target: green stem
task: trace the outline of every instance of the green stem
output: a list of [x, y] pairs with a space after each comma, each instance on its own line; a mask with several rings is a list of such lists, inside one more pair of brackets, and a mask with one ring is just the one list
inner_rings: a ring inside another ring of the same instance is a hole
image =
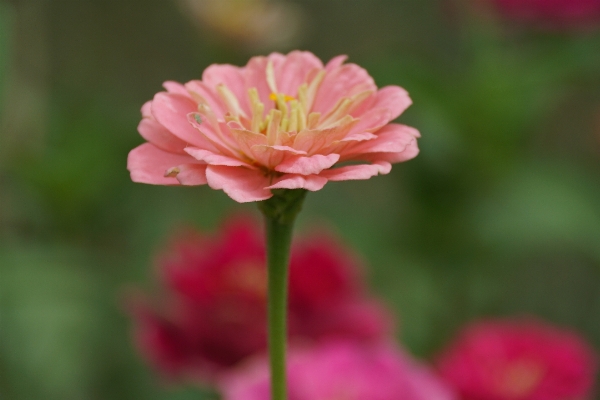
[[272, 219], [266, 218], [268, 259], [268, 319], [269, 353], [271, 372], [271, 388], [273, 400], [286, 400], [286, 381], [285, 370], [287, 329], [286, 325], [287, 317], [287, 290], [289, 254], [293, 227], [293, 223], [282, 224]]
[[291, 242], [295, 218], [300, 210], [306, 191], [302, 190], [282, 190], [273, 192], [274, 196], [270, 199], [259, 203], [259, 207], [265, 216], [266, 228], [267, 255], [268, 273], [268, 341], [271, 376], [271, 400], [286, 400], [287, 396], [286, 373], [287, 310], [288, 274]]

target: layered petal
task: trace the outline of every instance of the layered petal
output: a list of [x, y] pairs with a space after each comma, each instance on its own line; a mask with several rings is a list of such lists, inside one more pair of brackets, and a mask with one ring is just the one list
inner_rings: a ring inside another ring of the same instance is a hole
[[386, 161], [379, 161], [372, 164], [351, 165], [327, 170], [323, 171], [318, 175], [326, 178], [331, 181], [358, 180], [364, 180], [380, 174], [388, 174], [391, 170], [391, 164]]
[[190, 98], [179, 94], [173, 94], [161, 92], [156, 94], [152, 103], [152, 114], [159, 123], [184, 142], [202, 148], [208, 148], [212, 147], [208, 141], [194, 129], [188, 121], [187, 116], [189, 113], [196, 112], [198, 107], [196, 103]]
[[344, 97], [349, 97], [366, 90], [376, 91], [377, 88], [372, 78], [367, 71], [355, 64], [346, 64], [334, 69], [326, 75], [318, 91], [312, 110], [324, 114], [334, 107], [338, 100]]
[[366, 140], [350, 144], [344, 149], [342, 160], [347, 160], [355, 158], [360, 158], [361, 155], [371, 153], [403, 153], [407, 148], [413, 144], [416, 146], [415, 129], [404, 125], [396, 124], [388, 124], [377, 132], [371, 140]]
[[274, 169], [278, 165], [284, 162], [288, 159], [298, 155], [305, 155], [306, 152], [287, 146], [278, 146], [256, 145], [251, 147], [251, 152], [255, 160], [260, 164], [270, 169]]
[[202, 82], [209, 87], [215, 88], [221, 85], [225, 85], [236, 97], [242, 109], [246, 114], [250, 114], [247, 95], [247, 89], [245, 79], [245, 74], [243, 68], [237, 67], [232, 65], [226, 64], [221, 65], [217, 64], [213, 64], [204, 70], [202, 77]]
[[221, 166], [209, 165], [206, 171], [206, 175], [209, 186], [214, 189], [221, 189], [233, 199], [241, 203], [255, 201], [265, 200], [272, 197], [272, 193], [266, 188], [269, 184], [269, 179], [259, 171], [240, 167]]
[[199, 104], [205, 104], [217, 115], [223, 117], [227, 111], [226, 107], [214, 88], [210, 88], [203, 82], [199, 80], [194, 80], [185, 84], [186, 88], [194, 100]]
[[142, 137], [153, 144], [157, 147], [168, 152], [175, 153], [184, 154], [184, 150], [186, 143], [174, 135], [162, 125], [156, 121], [153, 117], [148, 117], [141, 120], [138, 126], [138, 131]]
[[278, 92], [290, 95], [296, 95], [298, 88], [306, 79], [309, 73], [310, 72], [315, 69], [322, 69], [323, 67], [321, 60], [309, 52], [304, 51], [293, 51], [286, 56], [284, 62], [274, 71]]
[[184, 85], [174, 81], [166, 81], [163, 83], [163, 87], [170, 93], [183, 95], [189, 98], [189, 94]]
[[211, 165], [232, 166], [232, 167], [239, 166], [243, 166], [251, 169], [250, 165], [238, 159], [214, 153], [210, 151], [202, 149], [191, 147], [187, 147], [184, 151], [196, 159], [204, 162]]
[[315, 175], [309, 175], [307, 176], [303, 175], [287, 174], [277, 179], [274, 184], [267, 187], [267, 189], [305, 189], [311, 191], [316, 191], [322, 189], [327, 182], [327, 179], [323, 177]]
[[306, 175], [317, 174], [323, 170], [332, 167], [341, 157], [337, 154], [322, 155], [317, 154], [310, 157], [302, 156], [291, 157], [276, 166], [275, 170], [279, 172]]
[[403, 113], [412, 103], [412, 101], [406, 90], [398, 86], [387, 86], [377, 91], [375, 98], [375, 102], [372, 107], [375, 108], [382, 108], [390, 110], [391, 114], [391, 120], [395, 119]]
[[177, 179], [173, 177], [165, 177], [166, 171], [179, 165], [192, 163], [196, 162], [193, 158], [187, 155], [182, 155], [170, 153], [162, 150], [150, 143], [144, 143], [131, 151], [128, 156], [127, 167], [131, 175], [131, 179], [135, 182], [159, 185], [178, 185], [179, 183]]
[[177, 173], [176, 177], [180, 184], [187, 186], [191, 186], [202, 185], [207, 183], [206, 172], [207, 164], [202, 164], [189, 163], [177, 166]]

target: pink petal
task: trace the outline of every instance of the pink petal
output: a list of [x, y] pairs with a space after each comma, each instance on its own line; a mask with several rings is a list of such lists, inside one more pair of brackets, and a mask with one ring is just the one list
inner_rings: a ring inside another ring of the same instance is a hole
[[209, 142], [193, 128], [188, 121], [187, 114], [197, 111], [197, 105], [193, 100], [182, 95], [160, 92], [156, 94], [152, 103], [152, 114], [158, 122], [180, 139], [192, 145], [203, 148], [207, 146], [211, 146]]
[[391, 164], [385, 161], [381, 161], [373, 164], [352, 165], [333, 169], [325, 170], [318, 175], [326, 178], [331, 181], [356, 180], [363, 180], [368, 179], [379, 174], [388, 174], [391, 170]]
[[286, 56], [284, 61], [279, 68], [275, 69], [275, 74], [278, 92], [292, 96], [296, 96], [299, 86], [304, 83], [309, 72], [314, 69], [322, 69], [323, 67], [322, 61], [310, 52], [292, 51]]
[[202, 102], [208, 105], [211, 109], [219, 118], [223, 118], [227, 110], [221, 98], [216, 92], [215, 88], [210, 88], [203, 82], [198, 80], [194, 80], [186, 83], [186, 89], [193, 95], [199, 96], [203, 100]]
[[138, 131], [142, 137], [156, 146], [170, 153], [175, 153], [184, 154], [183, 150], [187, 144], [175, 136], [152, 117], [144, 117], [138, 125]]
[[323, 116], [336, 105], [337, 101], [343, 97], [350, 97], [363, 91], [369, 90], [375, 92], [377, 88], [372, 78], [364, 69], [355, 64], [345, 64], [329, 73], [325, 77], [318, 91], [311, 111], [321, 112]]
[[273, 103], [269, 98], [271, 91], [266, 80], [266, 67], [269, 59], [263, 56], [251, 58], [245, 68], [245, 87], [250, 88], [255, 87], [258, 91], [260, 100], [266, 105]]
[[377, 131], [374, 139], [351, 144], [343, 151], [343, 160], [354, 158], [362, 154], [371, 153], [399, 153], [404, 152], [407, 147], [413, 143], [416, 143], [415, 135], [416, 129], [400, 124], [389, 124]]
[[359, 121], [353, 128], [349, 134], [360, 133], [367, 131], [370, 132], [374, 132], [381, 128], [387, 124], [391, 121], [392, 114], [390, 110], [381, 108], [372, 109], [362, 114], [358, 120]]
[[141, 110], [142, 117], [146, 118], [149, 117], [154, 118], [152, 115], [151, 110], [152, 100], [148, 100], [150, 101], [145, 102], [142, 107]]
[[375, 101], [371, 108], [384, 108], [390, 110], [391, 114], [391, 120], [395, 119], [405, 111], [412, 103], [412, 101], [406, 90], [398, 86], [386, 86], [378, 91], [375, 96]]
[[175, 178], [183, 185], [189, 186], [202, 185], [207, 183], [206, 173], [207, 165], [203, 164], [183, 164], [176, 167], [180, 170]]
[[191, 97], [190, 96], [184, 85], [174, 81], [167, 81], [163, 83], [163, 87], [170, 93], [183, 95], [187, 97]]
[[190, 163], [195, 161], [192, 157], [185, 155], [174, 154], [166, 152], [149, 143], [144, 143], [130, 151], [127, 162], [127, 167], [130, 172], [132, 181], [136, 182], [160, 185], [178, 185], [178, 180], [172, 177], [165, 177], [164, 175], [167, 170], [178, 165]]
[[242, 68], [227, 64], [213, 64], [205, 69], [202, 75], [202, 82], [211, 88], [215, 88], [220, 84], [224, 84], [237, 98], [240, 105], [246, 114], [250, 116], [250, 111], [248, 103], [248, 99], [247, 88], [245, 84], [245, 70]]
[[260, 164], [270, 169], [282, 163], [289, 158], [298, 155], [305, 155], [306, 152], [286, 146], [253, 145], [251, 149], [252, 158]]
[[267, 140], [265, 135], [254, 132], [244, 129], [230, 129], [232, 135], [238, 146], [241, 151], [249, 157], [254, 158], [252, 148], [257, 145], [267, 145]]
[[329, 168], [335, 164], [340, 158], [339, 154], [335, 154], [323, 155], [317, 154], [309, 157], [303, 156], [298, 156], [289, 158], [275, 167], [275, 170], [280, 172], [305, 175], [317, 174], [323, 170]]
[[374, 153], [364, 158], [368, 161], [375, 162], [383, 161], [391, 163], [395, 163], [407, 161], [417, 156], [419, 152], [417, 142], [414, 138], [406, 147], [403, 151], [396, 153]]
[[209, 186], [214, 189], [221, 189], [233, 199], [241, 203], [246, 202], [265, 200], [272, 197], [272, 193], [265, 187], [269, 185], [269, 179], [257, 170], [253, 170], [242, 167], [216, 166], [209, 165], [206, 171], [206, 175]]
[[358, 120], [353, 120], [348, 123], [343, 125], [339, 125], [331, 128], [310, 130], [306, 129], [298, 133], [295, 137], [293, 148], [304, 151], [309, 154], [313, 154], [330, 147], [335, 142], [341, 140], [347, 136], [351, 131], [355, 131], [354, 126], [361, 121]]
[[250, 168], [252, 167], [250, 165], [238, 159], [233, 158], [211, 152], [210, 151], [193, 147], [187, 147], [184, 151], [199, 161], [203, 161], [208, 164], [213, 165], [232, 166], [244, 166]]
[[346, 55], [340, 55], [333, 58], [326, 64], [325, 69], [328, 73], [338, 68], [347, 60], [348, 56]]
[[[201, 146], [203, 148], [215, 153], [221, 153], [230, 156], [234, 156], [237, 152], [234, 146], [235, 141], [226, 135], [230, 133], [226, 125], [219, 123], [215, 121], [216, 127], [207, 121], [205, 119], [201, 114], [193, 112], [187, 115], [188, 123], [207, 141], [207, 145]], [[225, 129], [221, 129], [222, 126]]]
[[267, 189], [274, 189], [278, 188], [287, 189], [306, 189], [310, 191], [316, 191], [322, 189], [326, 183], [327, 183], [328, 179], [321, 176], [313, 175], [304, 176], [302, 175], [293, 175], [287, 174], [277, 180], [275, 184], [267, 187]]
[[362, 141], [371, 140], [377, 138], [378, 136], [370, 132], [362, 132], [358, 133], [353, 133], [348, 135], [344, 138], [339, 141], [343, 142], [358, 142]]

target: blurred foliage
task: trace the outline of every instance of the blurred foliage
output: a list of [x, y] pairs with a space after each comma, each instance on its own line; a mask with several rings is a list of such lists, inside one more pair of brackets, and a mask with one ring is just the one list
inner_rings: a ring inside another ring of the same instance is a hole
[[[392, 174], [362, 182], [333, 183], [309, 196], [300, 219], [301, 229], [321, 224], [335, 231], [364, 257], [373, 290], [397, 311], [399, 338], [417, 355], [431, 358], [464, 322], [481, 316], [532, 314], [580, 331], [598, 349], [600, 343], [600, 30], [546, 32], [500, 22], [467, 9], [468, 2], [407, 0], [403, 1], [311, 1], [294, 1], [303, 11], [300, 44], [325, 60], [343, 52], [373, 75], [378, 85], [399, 84], [409, 91], [415, 103], [399, 120], [422, 131], [421, 153], [414, 161], [394, 167]], [[140, 106], [158, 91], [163, 80], [187, 81], [198, 77], [209, 63], [243, 64], [252, 53], [205, 31], [198, 31], [175, 2], [129, 2], [94, 0], [86, 1], [0, 1], [0, 215], [0, 397], [8, 399], [198, 399], [197, 389], [174, 387], [157, 379], [135, 354], [119, 299], [127, 285], [150, 283], [154, 254], [177, 227], [191, 225], [204, 230], [214, 229], [230, 212], [256, 212], [255, 206], [234, 204], [225, 194], [205, 188], [168, 188], [131, 184], [125, 166], [128, 151], [143, 141], [136, 132]]]

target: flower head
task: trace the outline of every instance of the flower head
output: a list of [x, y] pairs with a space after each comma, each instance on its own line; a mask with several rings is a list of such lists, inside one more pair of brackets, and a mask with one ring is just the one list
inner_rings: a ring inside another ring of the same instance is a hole
[[[236, 364], [246, 357], [266, 349], [266, 279], [265, 252], [261, 233], [252, 220], [240, 218], [229, 221], [219, 238], [204, 237], [196, 233], [189, 233], [184, 237], [176, 239], [172, 247], [160, 261], [159, 270], [165, 288], [163, 296], [157, 303], [160, 307], [151, 305], [151, 301], [141, 296], [131, 302], [131, 313], [136, 323], [135, 336], [141, 352], [153, 365], [167, 376], [205, 380], [211, 380], [212, 376]], [[289, 309], [289, 330], [292, 341], [317, 342], [341, 337], [361, 343], [381, 340], [391, 334], [391, 319], [383, 307], [365, 296], [354, 257], [331, 238], [323, 235], [299, 242], [292, 250], [290, 270]]]
[[[428, 369], [412, 360], [403, 352], [391, 344], [363, 345], [341, 341], [327, 342], [315, 348], [291, 350], [288, 361], [289, 400], [328, 400], [332, 399], [349, 400], [451, 400], [456, 399], [450, 389]], [[219, 384], [225, 400], [269, 400], [269, 376], [266, 360], [260, 358], [241, 367], [225, 377]]]
[[389, 122], [401, 114], [411, 103], [406, 91], [398, 86], [389, 86], [379, 89], [366, 71], [355, 64], [343, 64], [346, 56], [338, 56], [325, 65], [310, 52], [293, 51], [287, 55], [273, 53], [268, 56], [252, 58], [244, 68], [227, 65], [212, 65], [205, 70], [201, 79], [184, 84], [165, 82], [166, 92], [160, 92], [142, 107], [143, 118], [138, 127], [139, 132], [148, 142], [131, 151], [128, 158], [128, 166], [133, 181], [161, 185], [208, 185], [214, 189], [221, 189], [239, 203], [269, 199], [273, 188], [319, 190], [329, 181], [364, 179], [389, 172], [392, 164], [416, 157], [418, 150], [416, 140], [420, 135], [414, 128]]
[[537, 321], [498, 321], [478, 322], [467, 327], [449, 347], [440, 359], [439, 365], [442, 376], [459, 391], [465, 400], [551, 400], [584, 399], [589, 398], [593, 384], [595, 372], [594, 351], [575, 333], [560, 330]]

